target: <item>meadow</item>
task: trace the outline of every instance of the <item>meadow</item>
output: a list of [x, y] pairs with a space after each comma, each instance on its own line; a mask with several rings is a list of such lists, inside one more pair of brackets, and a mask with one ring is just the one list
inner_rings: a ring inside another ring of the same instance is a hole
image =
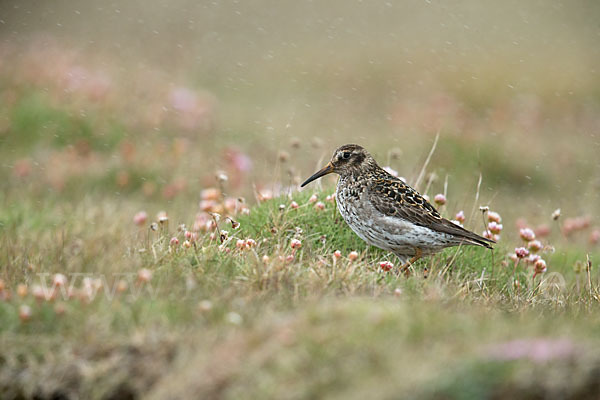
[[[454, 5], [409, 2], [402, 6], [383, 2], [316, 5], [311, 2], [240, 4], [235, 2], [191, 3], [181, 0], [170, 4], [126, 5], [119, 9], [70, 2], [2, 4], [0, 19], [0, 399], [242, 398], [277, 399], [351, 398], [477, 399], [484, 398], [597, 398], [600, 390], [600, 218], [600, 91], [597, 5], [584, 1], [542, 4], [458, 2]], [[335, 177], [327, 177], [300, 191], [298, 184], [325, 164], [337, 146], [354, 142], [365, 146], [379, 162], [426, 194], [444, 216], [498, 240], [493, 251], [470, 247], [453, 248], [415, 263], [408, 277], [397, 273], [394, 255], [366, 245], [349, 229], [335, 208]]]

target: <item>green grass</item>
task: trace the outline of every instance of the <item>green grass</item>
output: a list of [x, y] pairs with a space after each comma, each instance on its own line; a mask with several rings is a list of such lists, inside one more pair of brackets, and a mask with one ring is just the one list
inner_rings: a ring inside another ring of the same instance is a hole
[[[89, 215], [88, 207], [79, 207], [62, 216], [63, 235], [57, 244], [56, 223], [41, 220], [26, 202], [5, 210], [2, 241], [3, 278], [12, 290], [19, 283], [40, 284], [39, 272], [63, 272], [81, 289], [83, 277], [71, 275], [82, 271], [94, 278], [105, 279], [105, 287], [92, 301], [71, 300], [37, 301], [30, 296], [0, 302], [0, 335], [4, 344], [0, 369], [0, 388], [23, 396], [65, 393], [100, 399], [113, 393], [143, 393], [159, 398], [167, 393], [179, 399], [198, 393], [207, 397], [294, 398], [362, 398], [368, 394], [380, 397], [470, 398], [493, 397], [508, 393], [551, 392], [554, 383], [543, 374], [535, 374], [523, 387], [522, 370], [543, 368], [530, 360], [502, 361], [488, 355], [488, 347], [516, 339], [569, 340], [576, 344], [575, 362], [586, 378], [570, 383], [572, 362], [559, 357], [543, 367], [565, 375], [564, 386], [568, 393], [591, 390], [598, 359], [589, 354], [580, 359], [578, 353], [596, 345], [598, 273], [594, 267], [591, 291], [585, 285], [585, 277], [574, 273], [568, 260], [581, 259], [583, 252], [550, 256], [551, 271], [563, 275], [566, 284], [560, 291], [531, 283], [531, 271], [518, 270], [519, 288], [512, 285], [513, 269], [504, 265], [506, 249], [501, 242], [493, 253], [481, 248], [452, 249], [417, 263], [410, 278], [380, 271], [378, 264], [383, 259], [397, 260], [384, 252], [366, 247], [340, 219], [333, 203], [318, 211], [308, 200], [311, 190], [261, 203], [237, 218], [241, 228], [234, 230], [228, 220], [222, 219], [219, 228], [230, 232], [225, 244], [201, 234], [195, 247], [171, 249], [168, 242], [173, 235], [184, 239], [173, 218], [156, 232], [133, 227], [121, 217], [108, 221], [102, 211]], [[154, 273], [150, 285], [137, 283], [137, 271], [144, 266]], [[28, 303], [33, 312], [30, 322], [20, 322], [18, 307]], [[251, 237], [258, 246], [242, 251], [236, 248], [236, 240]], [[125, 279], [130, 287], [122, 294], [113, 293], [117, 279]], [[24, 267], [33, 254], [47, 254], [37, 259], [35, 271]], [[301, 239], [302, 247], [294, 253], [290, 247], [291, 238]], [[360, 257], [352, 262], [346, 258], [349, 251], [359, 251]], [[12, 378], [19, 371], [28, 370], [28, 378]], [[340, 249], [344, 256], [335, 261], [332, 251]], [[426, 265], [431, 273], [425, 280], [421, 274]], [[57, 303], [65, 308], [63, 315], [56, 314]], [[80, 243], [81, 250], [68, 250], [73, 243]], [[161, 380], [156, 378], [157, 371], [168, 371]], [[289, 207], [292, 199], [300, 204], [296, 210]], [[85, 375], [78, 365], [83, 362], [88, 366]], [[321, 201], [329, 192], [316, 192]], [[60, 345], [58, 354], [50, 349]]]

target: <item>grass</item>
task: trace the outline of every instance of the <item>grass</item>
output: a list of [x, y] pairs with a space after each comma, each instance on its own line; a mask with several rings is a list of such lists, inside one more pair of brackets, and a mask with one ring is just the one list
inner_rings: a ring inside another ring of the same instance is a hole
[[[186, 398], [196, 392], [206, 397], [295, 398], [332, 397], [360, 398], [369, 393], [379, 397], [394, 397], [397, 393], [416, 398], [473, 398], [502, 396], [506, 393], [553, 393], [558, 384], [567, 393], [593, 393], [598, 357], [583, 350], [595, 346], [594, 334], [598, 328], [598, 271], [594, 267], [591, 288], [585, 287], [585, 276], [575, 274], [568, 260], [581, 259], [582, 253], [548, 257], [553, 273], [560, 273], [565, 281], [561, 289], [531, 281], [531, 270], [518, 269], [519, 286], [514, 286], [512, 267], [504, 265], [507, 250], [502, 243], [492, 252], [479, 248], [450, 249], [417, 264], [410, 279], [380, 270], [378, 262], [391, 256], [365, 246], [340, 219], [332, 202], [324, 201], [329, 191], [315, 193], [326, 207], [318, 211], [308, 191], [266, 201], [233, 218], [241, 224], [236, 230], [223, 217], [218, 226], [230, 234], [224, 243], [204, 232], [191, 248], [169, 245], [172, 236], [185, 240], [172, 217], [155, 231], [107, 215], [126, 215], [106, 207], [91, 212], [88, 203], [63, 215], [63, 231], [57, 244], [56, 222], [40, 217], [48, 212], [33, 212], [26, 202], [4, 209], [2, 249], [3, 280], [15, 297], [0, 303], [2, 354], [0, 388], [14, 397], [65, 395], [98, 398], [125, 395]], [[541, 361], [528, 359], [527, 352], [510, 361], [497, 358], [492, 349], [512, 340], [542, 341], [542, 352], [551, 352], [554, 341], [569, 340], [569, 352]], [[13, 291], [18, 283], [26, 282], [31, 290], [44, 279], [48, 288], [52, 273], [64, 272], [77, 292], [69, 300], [60, 295], [53, 300], [35, 300], [31, 293], [20, 299]], [[535, 373], [523, 383], [523, 371], [541, 368], [565, 377], [559, 383], [542, 373]], [[102, 287], [87, 298], [83, 278], [99, 279]], [[254, 238], [257, 246], [241, 251], [236, 245], [238, 239]], [[25, 303], [33, 310], [28, 322], [20, 320], [19, 309]], [[141, 267], [153, 272], [152, 280], [144, 284], [137, 276]], [[570, 372], [574, 361], [584, 377], [574, 382]], [[303, 243], [301, 249], [293, 250], [289, 244], [294, 237]], [[119, 280], [127, 281], [127, 289], [120, 293], [116, 288]], [[360, 254], [354, 262], [346, 258], [351, 250]], [[421, 275], [425, 265], [431, 270], [427, 280]], [[344, 256], [336, 260], [333, 250], [340, 250]], [[298, 208], [289, 207], [296, 200]]]

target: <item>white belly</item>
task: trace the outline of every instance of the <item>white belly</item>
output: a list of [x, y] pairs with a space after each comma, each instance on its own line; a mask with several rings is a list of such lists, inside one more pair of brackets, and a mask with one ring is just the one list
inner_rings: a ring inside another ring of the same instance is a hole
[[386, 216], [375, 209], [366, 198], [365, 191], [358, 193], [347, 188], [342, 189], [338, 183], [336, 197], [338, 210], [353, 231], [362, 239], [369, 244], [394, 253], [401, 257], [414, 255], [417, 247], [425, 254], [431, 254], [444, 248], [454, 241], [452, 236], [417, 225], [398, 217]]

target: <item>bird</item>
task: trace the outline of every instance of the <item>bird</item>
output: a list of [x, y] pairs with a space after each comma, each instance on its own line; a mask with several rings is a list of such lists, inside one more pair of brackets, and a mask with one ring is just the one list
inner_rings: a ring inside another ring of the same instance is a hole
[[434, 254], [448, 247], [463, 245], [474, 245], [492, 249], [495, 242], [466, 229], [443, 217], [436, 208], [411, 186], [380, 167], [368, 151], [356, 144], [347, 144], [336, 149], [329, 163], [302, 183], [302, 187], [330, 173], [335, 173], [339, 175], [335, 194], [337, 207], [344, 220], [357, 235], [368, 244], [396, 254], [402, 265], [399, 270], [408, 274], [408, 268], [421, 258]]

